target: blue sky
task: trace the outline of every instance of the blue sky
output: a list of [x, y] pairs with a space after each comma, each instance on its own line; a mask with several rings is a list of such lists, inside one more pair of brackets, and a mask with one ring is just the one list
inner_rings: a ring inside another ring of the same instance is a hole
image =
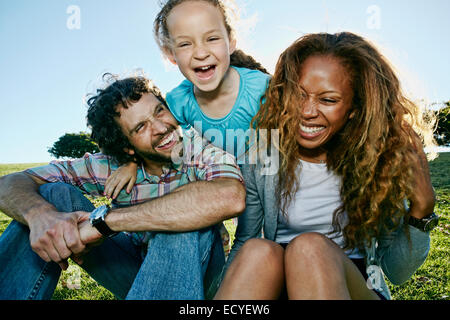
[[[83, 100], [86, 94], [94, 91], [101, 83], [101, 75], [106, 72], [127, 75], [140, 67], [166, 93], [184, 79], [178, 70], [163, 60], [152, 36], [152, 22], [159, 9], [158, 0], [16, 0], [0, 2], [0, 106], [1, 110], [0, 141], [0, 163], [21, 163], [44, 162], [52, 159], [47, 150], [63, 133], [86, 131], [85, 116], [87, 110]], [[296, 39], [305, 33], [351, 31], [362, 35], [373, 41], [392, 62], [398, 71], [404, 87], [412, 98], [435, 102], [450, 100], [450, 61], [449, 57], [450, 1], [446, 0], [413, 1], [399, 0], [323, 0], [313, 1], [291, 0], [236, 0], [241, 18], [237, 23], [239, 39], [238, 46], [250, 53], [272, 72], [279, 54]], [[67, 10], [75, 5], [80, 14]]]

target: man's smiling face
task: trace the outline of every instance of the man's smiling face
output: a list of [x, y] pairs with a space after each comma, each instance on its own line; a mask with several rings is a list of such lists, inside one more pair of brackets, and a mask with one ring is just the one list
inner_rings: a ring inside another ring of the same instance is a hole
[[138, 102], [130, 104], [128, 108], [119, 107], [120, 117], [115, 119], [120, 126], [124, 134], [129, 140], [130, 144], [134, 147], [134, 150], [125, 150], [131, 155], [137, 154], [142, 157], [147, 165], [153, 166], [158, 164], [171, 162], [172, 151], [180, 144], [182, 139], [180, 127], [176, 120], [166, 106], [152, 94], [144, 94]]

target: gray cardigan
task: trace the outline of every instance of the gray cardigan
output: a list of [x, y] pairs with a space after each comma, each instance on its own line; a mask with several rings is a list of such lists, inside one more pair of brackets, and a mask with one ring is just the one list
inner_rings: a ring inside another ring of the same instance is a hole
[[[430, 235], [408, 225], [411, 243], [409, 242], [402, 225], [396, 231], [389, 233], [385, 232], [379, 238], [366, 246], [365, 251], [369, 277], [368, 283], [387, 298], [391, 299], [389, 290], [384, 279], [383, 274], [394, 284], [398, 285], [407, 281], [424, 262], [430, 249]], [[279, 211], [275, 193], [278, 175], [262, 175], [260, 165], [246, 165], [242, 169], [247, 191], [246, 209], [239, 219], [235, 240], [226, 265], [226, 270], [236, 254], [245, 242], [252, 238], [261, 237], [261, 230], [263, 229], [265, 239], [274, 241], [276, 237]]]

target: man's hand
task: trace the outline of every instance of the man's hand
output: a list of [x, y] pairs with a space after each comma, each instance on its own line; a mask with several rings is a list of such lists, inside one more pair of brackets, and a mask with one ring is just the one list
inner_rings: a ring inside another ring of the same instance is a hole
[[62, 269], [66, 270], [68, 267], [67, 259], [71, 256], [81, 254], [85, 249], [85, 245], [81, 240], [78, 225], [89, 218], [89, 213], [83, 212], [64, 213], [60, 212], [49, 212], [29, 217], [28, 222], [30, 230], [30, 241], [31, 247], [44, 261], [49, 262], [53, 261], [59, 264]]
[[89, 220], [80, 223], [78, 227], [79, 229], [80, 238], [82, 242], [85, 246], [88, 245], [95, 245], [102, 241], [103, 240], [103, 236], [96, 228], [92, 226]]

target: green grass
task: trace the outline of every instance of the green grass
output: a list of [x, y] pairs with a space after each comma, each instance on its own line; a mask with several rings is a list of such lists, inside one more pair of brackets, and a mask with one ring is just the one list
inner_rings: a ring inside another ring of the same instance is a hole
[[[450, 300], [450, 286], [449, 282], [450, 274], [449, 262], [450, 258], [450, 153], [441, 153], [439, 158], [430, 163], [430, 167], [433, 185], [436, 191], [437, 197], [436, 213], [442, 217], [439, 226], [431, 233], [431, 251], [425, 263], [413, 276], [409, 281], [400, 286], [394, 286], [388, 283], [394, 300]], [[115, 297], [107, 290], [97, 284], [87, 273], [72, 262], [68, 270], [63, 272], [52, 299], [59, 300], [111, 300]], [[0, 164], [0, 176], [41, 164], [24, 164], [4, 165]], [[12, 219], [0, 212], [0, 235]], [[226, 222], [226, 226], [230, 233], [233, 241], [235, 231], [232, 224]], [[105, 200], [101, 199], [96, 201], [96, 206]]]
[[6, 175], [12, 173], [20, 171], [22, 171], [28, 168], [37, 167], [42, 165], [46, 165], [48, 163], [34, 163], [30, 164], [0, 164], [0, 176]]

